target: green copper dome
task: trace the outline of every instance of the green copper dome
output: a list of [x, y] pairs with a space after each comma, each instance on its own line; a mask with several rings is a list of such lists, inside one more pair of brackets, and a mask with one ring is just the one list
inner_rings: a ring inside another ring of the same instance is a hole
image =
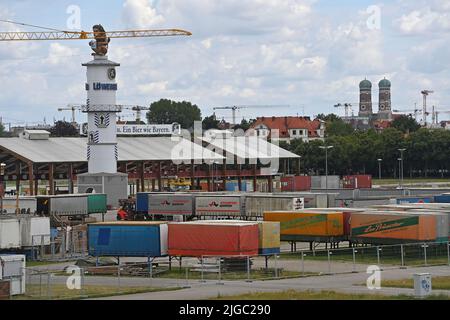
[[360, 89], [371, 89], [372, 87], [372, 83], [368, 80], [366, 79], [362, 81], [359, 86], [360, 86]]
[[385, 78], [379, 82], [379, 88], [391, 88], [391, 82]]

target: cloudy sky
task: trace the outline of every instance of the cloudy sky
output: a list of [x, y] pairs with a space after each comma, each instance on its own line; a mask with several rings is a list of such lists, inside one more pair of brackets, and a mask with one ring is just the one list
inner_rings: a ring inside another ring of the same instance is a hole
[[[82, 30], [90, 30], [93, 24], [102, 23], [106, 30], [157, 28], [181, 28], [193, 32], [193, 37], [147, 39], [111, 40], [109, 58], [122, 64], [118, 71], [119, 84], [118, 103], [146, 105], [161, 98], [190, 101], [200, 106], [203, 116], [211, 115], [214, 106], [243, 105], [269, 105], [273, 106], [241, 110], [237, 116], [247, 118], [265, 115], [315, 115], [319, 113], [344, 112], [333, 107], [336, 103], [358, 103], [358, 83], [366, 77], [374, 83], [373, 100], [378, 101], [376, 83], [384, 77], [391, 79], [394, 109], [414, 109], [414, 104], [422, 105], [421, 90], [432, 89], [436, 92], [430, 98], [430, 105], [435, 105], [442, 110], [450, 110], [450, 0], [401, 0], [379, 1], [355, 0], [136, 0], [59, 0], [0, 0], [0, 19], [11, 20], [60, 29], [77, 27], [76, 7], [80, 9], [80, 21]], [[57, 108], [72, 103], [84, 103], [85, 70], [80, 64], [91, 59], [87, 41], [69, 41], [65, 42], [0, 42], [0, 114], [5, 122], [42, 122], [45, 117], [48, 122], [65, 117], [69, 119], [71, 114], [58, 112]], [[35, 30], [30, 28], [0, 22], [0, 31]], [[230, 120], [231, 112], [221, 111], [216, 114]], [[441, 119], [450, 118], [450, 114], [442, 114]], [[80, 121], [84, 115], [78, 114]]]

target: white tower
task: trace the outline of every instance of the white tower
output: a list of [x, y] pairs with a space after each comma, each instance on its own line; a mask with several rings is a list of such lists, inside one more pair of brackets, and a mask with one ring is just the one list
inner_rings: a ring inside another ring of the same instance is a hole
[[121, 65], [108, 60], [107, 56], [103, 56], [95, 55], [93, 60], [82, 65], [87, 67], [87, 81], [86, 85], [87, 95], [86, 111], [88, 116], [88, 136], [87, 157], [89, 165], [89, 174], [108, 173], [113, 174], [117, 173], [117, 165], [118, 155], [116, 129], [116, 113], [121, 111], [116, 106], [116, 93], [117, 89], [116, 76], [116, 67]]
[[127, 199], [128, 175], [123, 173], [117, 173], [118, 150], [116, 121], [117, 115], [122, 110], [116, 104], [116, 94], [118, 87], [116, 81], [116, 67], [121, 65], [108, 60], [107, 56], [98, 55], [94, 55], [94, 60], [82, 65], [87, 67], [87, 81], [86, 85], [87, 97], [86, 109], [82, 111], [87, 112], [88, 120], [88, 134], [87, 149], [88, 173], [78, 175], [78, 192], [83, 193], [90, 192], [103, 193], [107, 194], [108, 205], [112, 207], [117, 207], [120, 199]]

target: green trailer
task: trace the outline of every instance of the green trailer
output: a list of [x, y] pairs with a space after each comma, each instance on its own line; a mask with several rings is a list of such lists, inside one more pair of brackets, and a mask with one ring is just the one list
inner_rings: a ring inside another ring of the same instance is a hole
[[107, 195], [105, 194], [88, 194], [88, 214], [103, 213], [107, 213]]

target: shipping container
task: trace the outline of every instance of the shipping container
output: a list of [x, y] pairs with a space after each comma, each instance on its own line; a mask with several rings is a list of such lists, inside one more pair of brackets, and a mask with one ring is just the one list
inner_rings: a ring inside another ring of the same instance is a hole
[[438, 210], [434, 211], [429, 209], [411, 209], [413, 210], [408, 210], [408, 213], [418, 213], [433, 214], [437, 216], [437, 225], [438, 223], [437, 230], [438, 228], [437, 235], [437, 241], [440, 242], [446, 242], [450, 241], [450, 211], [444, 210]]
[[102, 256], [127, 257], [159, 257], [167, 255], [167, 250], [168, 228], [167, 223], [153, 222], [113, 222], [109, 223], [88, 224], [88, 232], [89, 254], [96, 257]]
[[315, 212], [342, 212], [343, 216], [344, 230], [344, 235], [349, 236], [350, 236], [351, 232], [351, 224], [350, 226], [351, 215], [356, 212], [365, 212], [366, 210], [367, 209], [351, 208], [340, 208], [336, 207], [336, 208], [313, 209], [308, 209], [308, 211]]
[[433, 199], [432, 197], [412, 197], [410, 198], [398, 198], [397, 200], [397, 204], [403, 204], [420, 203], [432, 203]]
[[26, 259], [25, 255], [0, 255], [0, 280], [6, 280], [10, 282], [10, 287], [11, 295], [20, 295], [25, 294], [26, 290], [26, 281], [25, 276]]
[[344, 236], [344, 227], [343, 212], [333, 212], [305, 211], [303, 212], [265, 212], [264, 217], [264, 221], [269, 221], [280, 222], [281, 236], [308, 236], [331, 237], [337, 237]]
[[450, 195], [448, 194], [442, 194], [444, 195], [434, 196], [434, 202], [437, 203], [450, 203]]
[[265, 211], [294, 211], [297, 204], [300, 200], [305, 206], [305, 201], [303, 197], [299, 197], [294, 195], [274, 194], [247, 194], [245, 198], [245, 202], [246, 216], [251, 217], [263, 217]]
[[250, 224], [245, 222], [221, 223], [219, 221], [214, 223], [202, 222], [176, 223], [169, 224], [169, 255], [174, 256], [190, 256], [194, 257], [209, 256], [254, 256], [258, 255], [259, 241], [259, 229], [258, 224], [254, 223]]
[[88, 202], [86, 194], [78, 194], [76, 195], [69, 195], [47, 196], [37, 196], [37, 211], [39, 215], [46, 215], [46, 216], [54, 214], [60, 216], [88, 215]]
[[312, 176], [311, 179], [311, 189], [323, 190], [328, 188], [329, 189], [333, 190], [334, 189], [340, 189], [340, 176]]
[[343, 188], [346, 189], [371, 189], [372, 187], [372, 176], [370, 175], [348, 175], [343, 177]]
[[280, 239], [280, 222], [258, 221], [251, 221], [229, 220], [203, 220], [202, 223], [213, 224], [246, 224], [251, 225], [258, 224], [259, 232], [259, 255], [268, 255], [280, 253], [280, 248], [281, 244]]
[[239, 190], [239, 183], [236, 181], [227, 181], [225, 190], [229, 192], [253, 192], [253, 183], [249, 181], [241, 181], [241, 190]]
[[311, 190], [311, 177], [309, 176], [287, 176], [281, 178], [281, 191], [284, 192], [307, 191]]
[[136, 211], [142, 213], [148, 213], [149, 209], [149, 192], [138, 192], [136, 196]]
[[88, 208], [88, 214], [105, 213], [107, 213], [107, 195], [105, 194], [87, 194]]
[[149, 209], [148, 211], [150, 215], [178, 215], [189, 216], [193, 215], [194, 209], [194, 196], [191, 194], [148, 194], [148, 203]]
[[[19, 214], [33, 214], [36, 212], [37, 208], [37, 202], [35, 197], [19, 197]], [[16, 214], [17, 203], [17, 199], [12, 197], [5, 197], [2, 199], [3, 203], [3, 214]]]
[[283, 196], [290, 196], [299, 198], [303, 198], [305, 203], [305, 208], [325, 208], [332, 207], [336, 206], [336, 199], [337, 193], [327, 193], [329, 194], [323, 193], [301, 192], [293, 192], [289, 193], [283, 193]]
[[196, 195], [195, 200], [195, 212], [196, 216], [231, 216], [236, 217], [245, 215], [245, 195]]
[[21, 247], [21, 241], [20, 224], [18, 219], [12, 218], [0, 218], [0, 249], [16, 249]]
[[276, 254], [280, 253], [280, 248], [281, 244], [280, 239], [281, 238], [280, 223], [276, 222], [262, 221], [264, 222], [258, 222], [259, 226], [259, 255], [267, 255]]
[[396, 241], [400, 243], [407, 241], [409, 242], [420, 241], [435, 241], [437, 237], [437, 232], [436, 217], [432, 215], [425, 215], [410, 214], [407, 212], [378, 212], [353, 213], [351, 219], [351, 236], [353, 240], [360, 239], [377, 239], [380, 241]]
[[44, 245], [50, 245], [51, 238], [50, 223], [50, 217], [20, 217], [19, 220], [20, 224], [21, 244], [22, 247], [28, 247]]

